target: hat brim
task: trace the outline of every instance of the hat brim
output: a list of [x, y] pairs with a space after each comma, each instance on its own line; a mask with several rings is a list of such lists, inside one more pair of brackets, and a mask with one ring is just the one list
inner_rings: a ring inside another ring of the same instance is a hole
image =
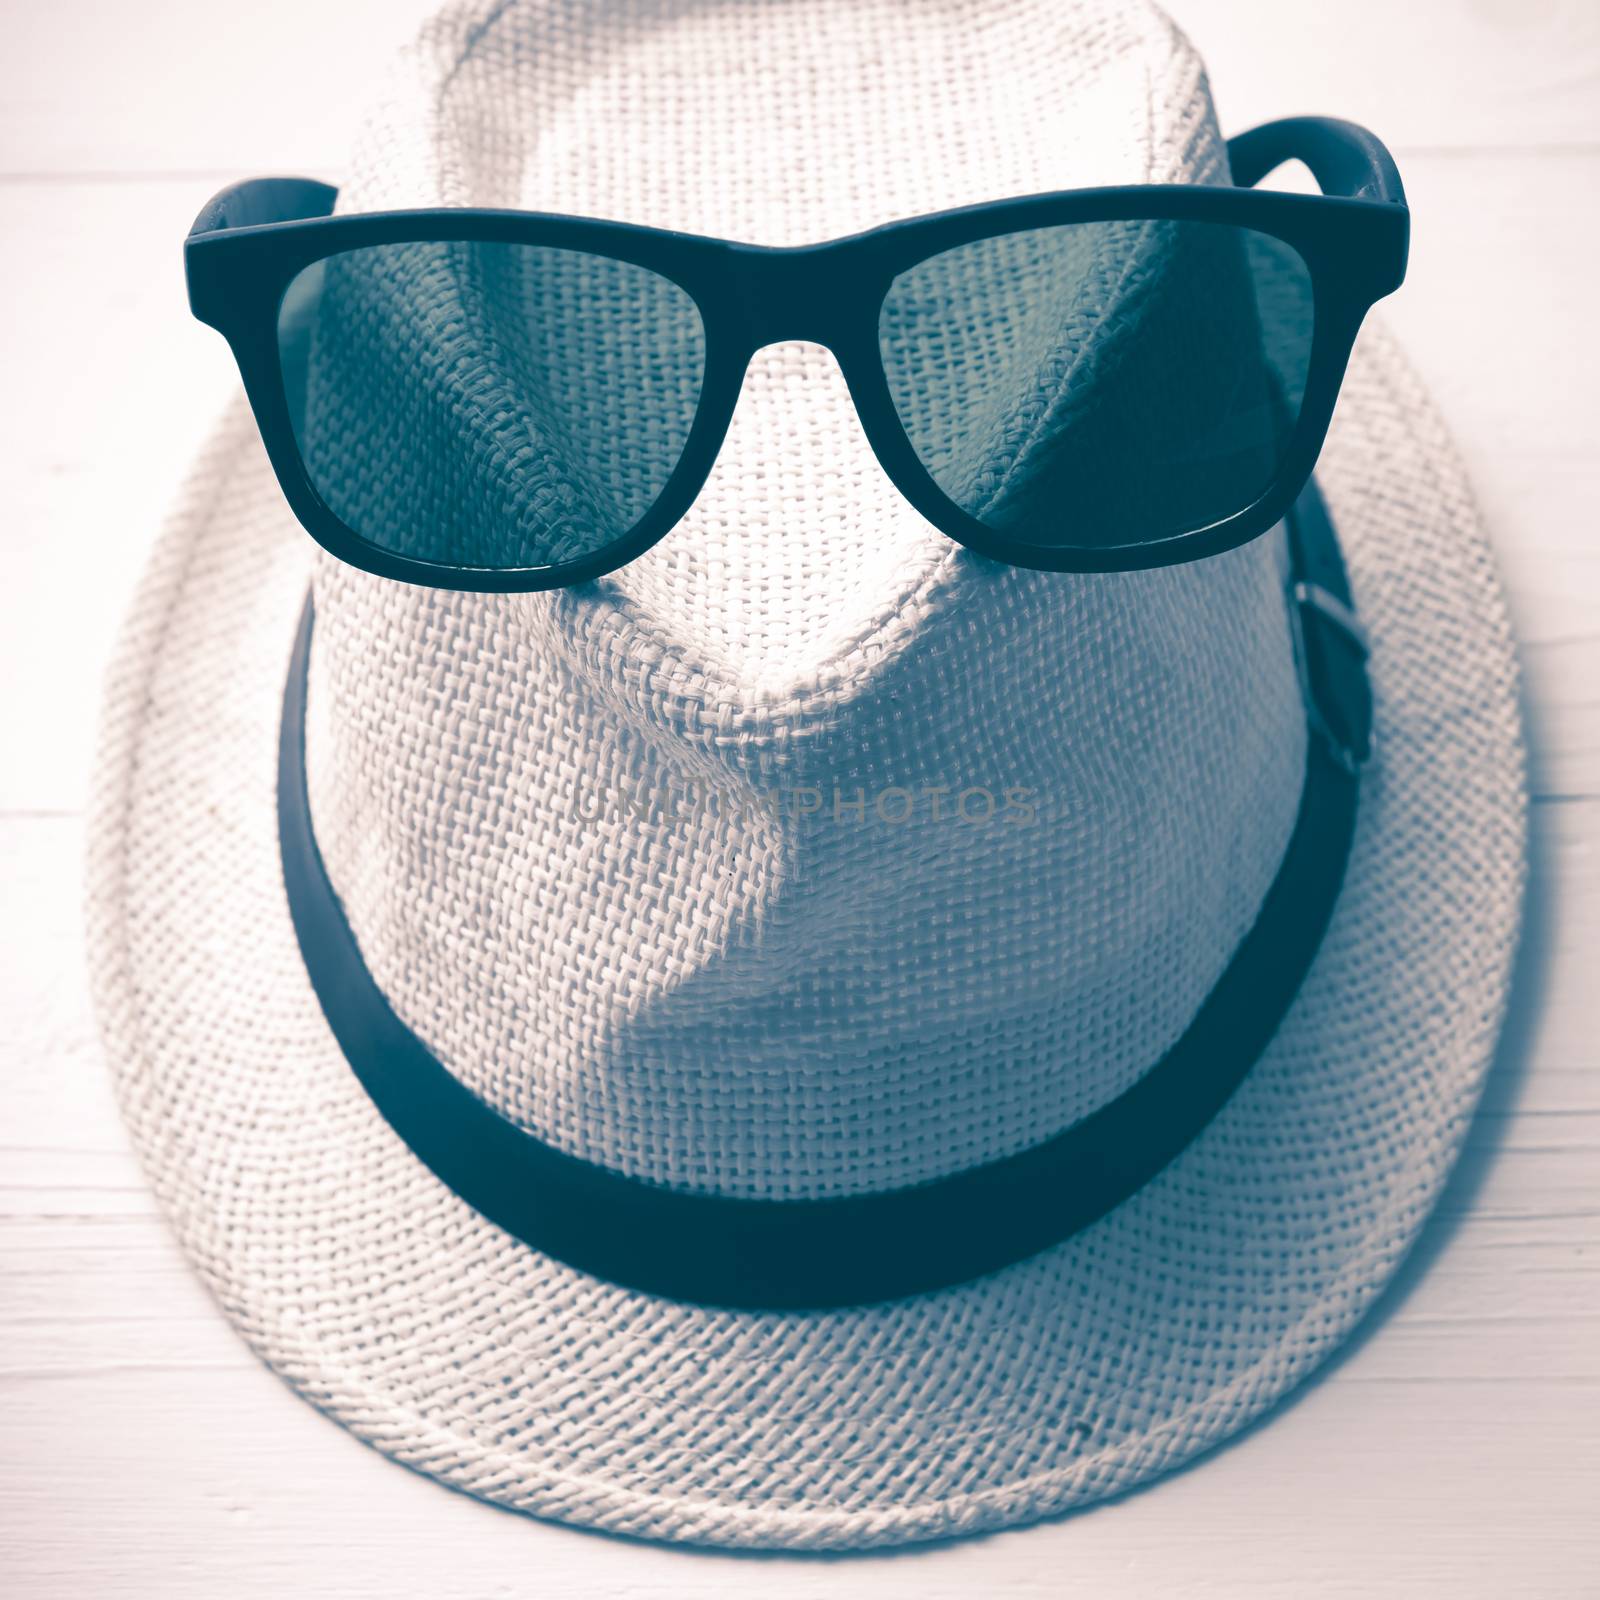
[[1511, 628], [1474, 503], [1437, 416], [1388, 335], [1370, 323], [1358, 346], [1319, 471], [1372, 644], [1378, 758], [1363, 778], [1360, 821], [1347, 881], [1318, 962], [1273, 1043], [1213, 1125], [1153, 1183], [1083, 1233], [1032, 1259], [956, 1288], [871, 1307], [817, 1314], [734, 1313], [669, 1302], [591, 1279], [512, 1240], [442, 1186], [385, 1124], [336, 1047], [302, 968], [280, 881], [275, 822], [276, 737], [282, 682], [310, 570], [310, 545], [284, 508], [245, 407], [234, 406], [206, 449], [145, 576], [111, 675], [91, 827], [89, 945], [98, 1010], [130, 1133], [186, 1251], [246, 1340], [298, 1392], [384, 1453], [475, 1495], [544, 1516], [643, 1537], [749, 1547], [864, 1548], [979, 1531], [1090, 1504], [1173, 1467], [1245, 1426], [1329, 1356], [1380, 1292], [1417, 1234], [1457, 1154], [1495, 1048], [1516, 943], [1525, 851], [1523, 759]]

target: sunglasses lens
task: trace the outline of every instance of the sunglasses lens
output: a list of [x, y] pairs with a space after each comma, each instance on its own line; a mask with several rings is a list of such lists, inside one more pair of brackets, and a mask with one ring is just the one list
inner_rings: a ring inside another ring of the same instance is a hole
[[1303, 396], [1312, 342], [1313, 300], [1310, 272], [1293, 248], [1265, 234], [1217, 223], [1141, 220], [1070, 224], [980, 240], [927, 259], [895, 279], [880, 313], [880, 347], [892, 399], [912, 447], [944, 495], [986, 527], [1039, 549], [1104, 549], [1147, 544], [1198, 530], [1245, 510], [1270, 486], [1283, 462]]
[[305, 268], [290, 284], [279, 311], [278, 341], [292, 424], [306, 473], [324, 502], [357, 535], [386, 552], [446, 566], [504, 569], [562, 566], [594, 555], [626, 537], [656, 502], [682, 457], [698, 406], [705, 368], [705, 338], [699, 310], [683, 288], [637, 265], [569, 250], [496, 242], [436, 241], [373, 246], [336, 255]]

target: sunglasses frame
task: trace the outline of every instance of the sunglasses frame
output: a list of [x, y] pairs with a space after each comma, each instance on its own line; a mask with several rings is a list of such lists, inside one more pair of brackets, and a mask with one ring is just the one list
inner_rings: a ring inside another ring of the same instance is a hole
[[[1410, 221], [1398, 172], [1382, 142], [1354, 124], [1326, 118], [1296, 118], [1264, 125], [1228, 142], [1234, 185], [1142, 185], [1083, 189], [1007, 199], [897, 221], [841, 239], [797, 247], [758, 246], [610, 221], [520, 211], [438, 208], [332, 216], [336, 189], [310, 179], [254, 179], [223, 190], [201, 211], [184, 246], [193, 315], [222, 333], [233, 350], [267, 453], [293, 512], [316, 541], [340, 560], [386, 578], [438, 588], [485, 592], [525, 592], [573, 585], [603, 576], [639, 557], [681, 521], [705, 482], [726, 436], [749, 361], [765, 344], [810, 340], [830, 348], [841, 368], [868, 443], [902, 496], [939, 530], [980, 555], [1013, 565], [1053, 571], [1096, 572], [1155, 568], [1224, 552], [1257, 536], [1281, 520], [1312, 475], [1357, 332], [1370, 305], [1399, 286], [1406, 270]], [[938, 487], [911, 445], [891, 398], [878, 344], [881, 306], [896, 276], [953, 247], [1025, 230], [1072, 223], [1141, 220], [1228, 223], [1275, 237], [1298, 251], [1312, 278], [1314, 333], [1301, 408], [1277, 475], [1255, 501], [1223, 520], [1155, 541], [1104, 548], [1038, 547], [994, 531], [961, 509]], [[623, 536], [590, 555], [561, 565], [502, 569], [436, 563], [392, 553], [357, 534], [327, 505], [310, 480], [295, 439], [281, 364], [277, 323], [283, 295], [299, 271], [328, 256], [385, 243], [490, 241], [571, 249], [634, 264], [678, 284], [695, 302], [704, 328], [706, 366], [696, 414], [681, 458], [651, 509]], [[1318, 195], [1256, 190], [1252, 185], [1289, 159], [1304, 161], [1324, 192]]]

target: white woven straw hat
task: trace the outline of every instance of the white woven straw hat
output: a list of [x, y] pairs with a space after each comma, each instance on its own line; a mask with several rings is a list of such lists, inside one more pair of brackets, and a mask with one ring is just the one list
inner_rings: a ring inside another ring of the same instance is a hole
[[[1052, 575], [982, 561], [932, 529], [896, 494], [867, 447], [830, 354], [799, 344], [760, 353], [712, 478], [684, 522], [645, 556], [595, 584], [535, 595], [461, 594], [389, 583], [318, 553], [288, 512], [243, 402], [223, 418], [150, 562], [110, 680], [92, 830], [89, 919], [98, 1007], [129, 1128], [187, 1252], [252, 1347], [301, 1394], [386, 1454], [476, 1495], [545, 1516], [638, 1536], [729, 1545], [848, 1549], [975, 1532], [1091, 1503], [1184, 1462], [1253, 1420], [1336, 1348], [1394, 1271], [1441, 1189], [1492, 1057], [1515, 943], [1524, 851], [1522, 760], [1511, 633], [1475, 506], [1439, 421], [1388, 335], [1368, 320], [1318, 470], [1370, 643], [1376, 738], [1345, 883], [1317, 961], [1272, 1042], [1219, 1114], [1169, 1166], [1095, 1223], [1015, 1264], [933, 1291], [827, 1310], [724, 1309], [642, 1292], [564, 1264], [499, 1229], [437, 1178], [381, 1116], [328, 1030], [289, 921], [274, 791], [282, 687], [308, 582], [316, 595], [304, 750], [316, 840], [367, 967], [398, 1015], [481, 1102], [568, 1155], [672, 1190], [773, 1201], [877, 1193], [992, 1163], [1075, 1125], [1128, 1089], [1183, 1033], [1254, 920], [1296, 823], [1309, 739], [1287, 616], [1281, 530], [1220, 557], [1143, 573]], [[339, 206], [500, 205], [608, 217], [772, 244], [809, 242], [945, 206], [1085, 184], [1226, 180], [1226, 158], [1199, 60], [1159, 12], [1137, 0], [716, 0], [468, 0], [426, 25], [369, 120]], [[872, 813], [886, 788], [917, 797], [897, 826]], [[1024, 790], [1027, 825], [994, 813]]]

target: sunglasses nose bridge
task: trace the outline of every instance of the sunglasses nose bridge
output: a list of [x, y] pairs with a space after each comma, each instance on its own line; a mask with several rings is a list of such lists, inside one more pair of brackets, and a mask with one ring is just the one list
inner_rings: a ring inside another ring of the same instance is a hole
[[791, 247], [735, 246], [733, 261], [735, 279], [750, 349], [787, 341], [809, 341], [832, 348], [836, 345], [850, 297], [846, 260], [828, 245]]

